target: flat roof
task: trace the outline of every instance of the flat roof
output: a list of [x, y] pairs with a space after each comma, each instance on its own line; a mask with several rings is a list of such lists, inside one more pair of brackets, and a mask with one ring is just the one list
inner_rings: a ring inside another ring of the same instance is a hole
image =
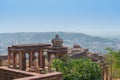
[[34, 44], [24, 44], [12, 45], [13, 49], [15, 46], [15, 48], [28, 47], [44, 47], [51, 46], [51, 44], [45, 44], [41, 43], [38, 43]]

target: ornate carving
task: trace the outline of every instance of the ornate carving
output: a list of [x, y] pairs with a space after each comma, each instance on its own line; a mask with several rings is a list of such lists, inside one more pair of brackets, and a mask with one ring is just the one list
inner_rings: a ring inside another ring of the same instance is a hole
[[52, 42], [54, 48], [55, 47], [64, 47], [62, 45], [63, 41], [57, 33], [55, 37], [56, 38], [53, 38], [51, 42]]

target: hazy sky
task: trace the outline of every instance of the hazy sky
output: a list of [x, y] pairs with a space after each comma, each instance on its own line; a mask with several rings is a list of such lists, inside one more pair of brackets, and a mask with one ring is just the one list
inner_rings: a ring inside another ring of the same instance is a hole
[[76, 32], [85, 33], [93, 35], [120, 35], [120, 0], [0, 0], [0, 33], [11, 32], [45, 32], [50, 31], [48, 32], [57, 31], [72, 32]]

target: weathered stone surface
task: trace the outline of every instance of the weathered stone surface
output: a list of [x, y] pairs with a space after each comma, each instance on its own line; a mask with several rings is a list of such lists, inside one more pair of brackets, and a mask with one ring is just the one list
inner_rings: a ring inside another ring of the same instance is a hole
[[9, 67], [12, 66], [12, 68], [16, 69], [17, 66], [16, 65], [17, 61], [15, 60], [18, 54], [19, 60], [18, 59], [19, 65], [19, 69], [25, 71], [26, 69], [26, 56], [24, 55], [28, 54], [29, 56], [29, 67], [32, 67], [33, 57], [34, 59], [35, 53], [38, 53], [38, 65], [40, 68], [44, 68], [45, 66], [45, 64], [43, 63], [45, 63], [43, 59], [44, 59], [43, 54], [42, 53], [43, 49], [48, 48], [46, 47], [50, 46], [50, 44], [21, 44], [17, 45], [12, 45], [12, 47], [8, 47], [8, 63]]
[[62, 42], [63, 44], [63, 41], [57, 33], [55, 37], [56, 38], [53, 38], [51, 42], [54, 44], [51, 46], [56, 47], [63, 47]]
[[14, 79], [15, 80], [63, 80], [62, 75], [62, 74], [58, 72], [54, 72], [54, 73], [45, 74], [41, 76], [42, 75], [38, 76], [33, 76], [24, 78]]
[[0, 80], [11, 80], [24, 77], [32, 76], [32, 73], [31, 75], [23, 72], [10, 69], [6, 68], [0, 68]]
[[62, 78], [62, 74], [59, 72], [50, 73], [46, 74], [41, 74], [28, 72], [19, 70], [12, 69], [1, 67], [0, 68], [0, 80], [64, 80]]

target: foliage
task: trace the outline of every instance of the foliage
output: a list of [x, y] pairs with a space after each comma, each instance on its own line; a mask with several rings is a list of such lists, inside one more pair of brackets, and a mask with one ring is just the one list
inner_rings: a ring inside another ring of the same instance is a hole
[[59, 71], [63, 73], [64, 80], [102, 80], [101, 70], [98, 64], [91, 61], [91, 60], [83, 58], [81, 59], [72, 59], [68, 57], [66, 58], [67, 57], [60, 59], [56, 59], [53, 61], [53, 65], [51, 65]]
[[109, 66], [109, 72], [110, 70], [109, 74], [111, 74], [111, 77], [114, 78], [120, 78], [120, 51], [116, 51], [110, 48], [106, 48], [106, 49], [108, 52], [106, 55], [106, 61]]

